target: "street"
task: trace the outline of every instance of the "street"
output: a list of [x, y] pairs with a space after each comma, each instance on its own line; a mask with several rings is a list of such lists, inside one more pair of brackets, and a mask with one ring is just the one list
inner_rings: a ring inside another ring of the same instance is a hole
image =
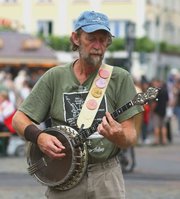
[[166, 146], [158, 146], [136, 147], [136, 158], [137, 164], [135, 169], [133, 173], [127, 174], [125, 176], [127, 195], [129, 199], [180, 199], [180, 155], [179, 157], [180, 151], [180, 145], [179, 137], [174, 137], [174, 143], [170, 145]]
[[[180, 136], [176, 135], [173, 140], [173, 143], [165, 146], [137, 146], [135, 150], [136, 152], [136, 166], [133, 173], [125, 174], [125, 180], [127, 195], [127, 199], [179, 199], [180, 197], [180, 142]], [[20, 158], [14, 157], [0, 157], [0, 199], [45, 199], [44, 194], [46, 187], [42, 186], [32, 177], [28, 175], [26, 170], [27, 166], [25, 157]]]

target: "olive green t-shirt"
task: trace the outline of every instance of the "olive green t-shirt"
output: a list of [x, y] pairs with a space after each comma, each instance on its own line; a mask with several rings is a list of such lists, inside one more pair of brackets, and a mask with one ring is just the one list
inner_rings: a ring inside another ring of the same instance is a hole
[[[62, 125], [67, 125], [76, 128], [76, 121], [89, 90], [93, 81], [98, 71], [98, 69], [95, 74], [91, 74], [87, 80], [81, 85], [77, 79], [73, 71], [73, 63], [62, 66], [57, 66], [48, 70], [38, 81], [33, 88], [31, 93], [21, 105], [18, 109], [23, 112], [35, 122], [40, 123], [44, 121], [50, 117], [52, 121], [52, 126]], [[136, 94], [136, 92], [133, 81], [130, 74], [125, 70], [119, 67], [113, 67], [113, 70], [111, 78], [95, 119], [95, 121], [100, 121], [107, 110], [111, 113], [133, 99]], [[105, 160], [113, 156], [117, 153], [118, 149], [116, 145], [106, 139], [96, 132], [95, 132], [86, 141], [91, 162], [100, 162]], [[142, 106], [133, 106], [118, 116], [117, 121], [121, 122], [132, 117], [142, 111]]]

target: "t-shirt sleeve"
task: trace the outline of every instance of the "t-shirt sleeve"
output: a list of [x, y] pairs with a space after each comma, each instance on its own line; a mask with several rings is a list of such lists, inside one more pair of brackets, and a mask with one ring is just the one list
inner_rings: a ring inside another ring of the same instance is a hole
[[[124, 76], [122, 77], [121, 75], [122, 81], [121, 79], [121, 84], [117, 88], [120, 90], [117, 90], [117, 108], [119, 108], [123, 106], [129, 102], [133, 100], [137, 93], [135, 87], [133, 80], [129, 72], [124, 72]], [[121, 122], [132, 117], [137, 114], [143, 111], [143, 107], [139, 105], [135, 105], [128, 109], [118, 116], [117, 120], [120, 122]]]
[[23, 112], [24, 113], [35, 122], [37, 123], [41, 123], [42, 122], [46, 119], [48, 118], [49, 111], [52, 98], [52, 89], [50, 89], [50, 80], [48, 76], [48, 73], [45, 73], [38, 81], [33, 88], [30, 94], [29, 95], [23, 102], [18, 109], [18, 110]]

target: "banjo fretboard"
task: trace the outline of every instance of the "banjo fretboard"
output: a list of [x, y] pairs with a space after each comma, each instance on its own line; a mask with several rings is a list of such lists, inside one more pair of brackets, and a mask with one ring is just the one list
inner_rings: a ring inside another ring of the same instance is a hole
[[[130, 101], [121, 107], [115, 110], [111, 115], [113, 118], [114, 119], [115, 119], [122, 113], [130, 108], [135, 105], [143, 105], [151, 100], [156, 99], [157, 96], [159, 91], [159, 88], [149, 87], [145, 93], [140, 93], [136, 94], [136, 95], [133, 100]], [[95, 132], [100, 122], [94, 122], [94, 123], [91, 127], [87, 129], [83, 129], [83, 125], [79, 132], [78, 132], [79, 134], [72, 139], [71, 142], [73, 146], [73, 147], [77, 147], [83, 144], [87, 139], [87, 138]]]
[[[80, 129], [79, 134], [71, 140], [72, 143], [74, 147], [76, 147], [80, 145], [86, 141], [89, 136], [93, 134], [96, 130], [100, 122], [99, 120], [98, 122], [94, 122], [92, 126], [90, 128], [86, 129]], [[112, 113], [111, 112], [111, 116], [114, 118], [112, 119], [116, 119], [120, 114], [124, 112], [136, 104], [133, 103], [133, 101], [131, 101], [129, 102], [123, 106], [117, 109]]]

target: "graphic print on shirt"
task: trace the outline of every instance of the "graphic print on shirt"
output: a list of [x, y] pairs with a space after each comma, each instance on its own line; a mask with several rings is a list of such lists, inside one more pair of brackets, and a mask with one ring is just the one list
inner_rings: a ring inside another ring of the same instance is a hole
[[[76, 127], [76, 122], [79, 114], [81, 110], [83, 104], [85, 100], [88, 93], [87, 91], [85, 92], [78, 92], [68, 93], [64, 93], [63, 100], [64, 98], [64, 117], [68, 125], [72, 127]], [[102, 101], [98, 110], [97, 114], [95, 118], [95, 121], [101, 121], [103, 116], [104, 116], [107, 109], [106, 106], [106, 101], [104, 97], [103, 97]]]

